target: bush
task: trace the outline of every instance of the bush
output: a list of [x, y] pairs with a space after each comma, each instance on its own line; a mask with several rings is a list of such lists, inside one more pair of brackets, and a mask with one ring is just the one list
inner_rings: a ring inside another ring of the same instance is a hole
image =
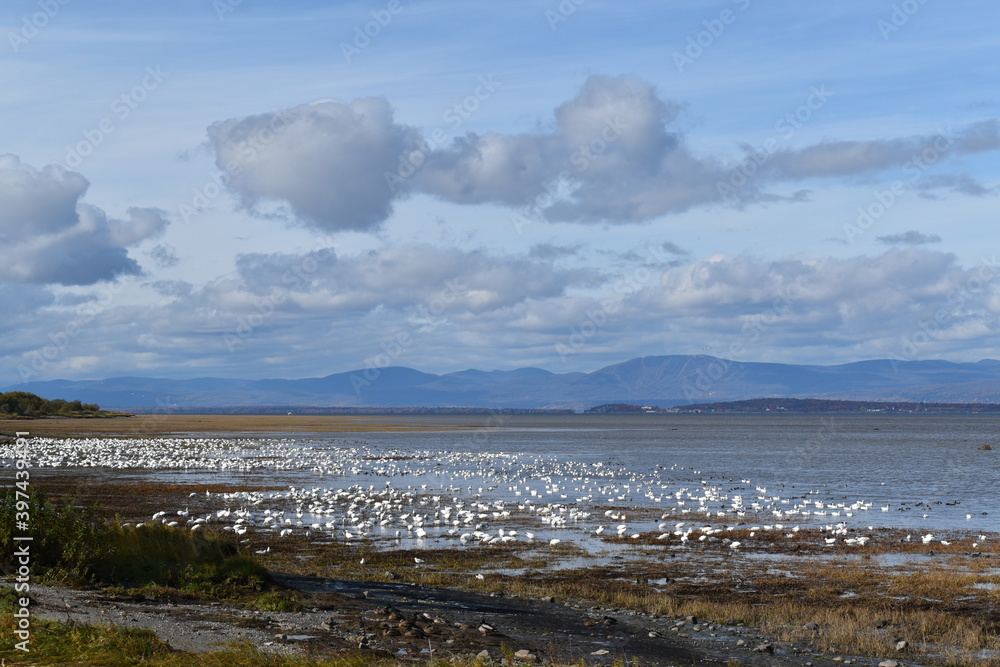
[[[49, 501], [42, 493], [35, 491], [28, 497], [27, 506], [33, 540], [30, 544], [33, 574], [84, 585], [163, 586], [216, 595], [262, 591], [270, 586], [270, 578], [265, 568], [251, 558], [238, 555], [236, 545], [213, 536], [158, 524], [147, 524], [140, 527], [124, 526], [101, 515], [98, 506], [78, 506], [71, 501], [58, 504]], [[13, 490], [8, 490], [0, 499], [0, 539], [5, 549], [4, 568], [10, 571], [16, 569], [13, 555], [16, 502]]]

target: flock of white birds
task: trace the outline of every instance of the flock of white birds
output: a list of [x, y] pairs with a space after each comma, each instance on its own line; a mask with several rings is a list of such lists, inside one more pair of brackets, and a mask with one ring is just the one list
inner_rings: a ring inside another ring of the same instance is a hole
[[[714, 542], [736, 551], [750, 539], [773, 540], [796, 537], [802, 528], [820, 529], [822, 544], [863, 547], [871, 541], [874, 526], [852, 525], [877, 505], [866, 500], [835, 500], [817, 489], [778, 494], [748, 480], [708, 480], [698, 470], [660, 466], [647, 471], [629, 470], [613, 459], [585, 462], [506, 452], [467, 452], [375, 448], [365, 444], [274, 438], [153, 438], [33, 438], [30, 447], [32, 467], [159, 471], [158, 479], [169, 482], [171, 473], [201, 471], [196, 481], [210, 484], [218, 473], [269, 472], [268, 485], [282, 482], [282, 472], [294, 479], [309, 478], [309, 485], [292, 484], [284, 491], [206, 492], [201, 513], [189, 511], [190, 500], [152, 514], [149, 520], [197, 531], [212, 523], [241, 536], [251, 531], [324, 540], [369, 539], [389, 543], [440, 541], [463, 545], [525, 541], [551, 546], [574, 537], [590, 545], [607, 536], [637, 540], [645, 533], [658, 532], [656, 539], [681, 549]], [[12, 445], [0, 446], [0, 459], [6, 467], [13, 464]], [[736, 527], [744, 531], [742, 541], [726, 537]], [[932, 543], [933, 533], [906, 537]]]

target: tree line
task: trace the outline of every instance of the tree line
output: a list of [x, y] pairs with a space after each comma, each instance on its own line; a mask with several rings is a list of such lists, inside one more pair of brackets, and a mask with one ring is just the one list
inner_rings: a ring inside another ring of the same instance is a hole
[[0, 415], [11, 417], [75, 416], [95, 416], [101, 413], [99, 405], [90, 403], [83, 403], [79, 400], [68, 401], [61, 399], [48, 400], [29, 392], [14, 391], [12, 392], [0, 393]]

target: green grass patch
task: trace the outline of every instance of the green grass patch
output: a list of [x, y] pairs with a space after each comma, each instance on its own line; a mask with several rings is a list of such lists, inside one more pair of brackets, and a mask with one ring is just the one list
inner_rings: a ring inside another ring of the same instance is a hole
[[12, 491], [0, 495], [0, 540], [6, 553], [3, 563], [7, 575], [16, 571], [12, 535], [25, 533], [15, 530], [14, 518], [17, 512], [26, 512], [30, 517], [32, 577], [75, 586], [113, 586], [127, 589], [164, 587], [206, 597], [223, 598], [248, 597], [252, 600], [270, 592], [275, 599], [265, 597], [263, 602], [271, 608], [293, 603], [273, 592], [276, 587], [266, 569], [253, 558], [239, 553], [237, 545], [224, 537], [151, 523], [140, 527], [126, 526], [105, 517], [97, 506], [80, 506], [71, 501], [53, 503], [40, 492], [33, 492], [20, 507]]

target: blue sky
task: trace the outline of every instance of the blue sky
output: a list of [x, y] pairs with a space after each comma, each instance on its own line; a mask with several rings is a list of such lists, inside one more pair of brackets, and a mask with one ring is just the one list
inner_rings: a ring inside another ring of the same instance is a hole
[[0, 69], [5, 86], [0, 118], [0, 382], [120, 376], [311, 377], [389, 363], [433, 372], [538, 366], [555, 371], [587, 371], [634, 356], [707, 353], [731, 359], [826, 364], [874, 358], [974, 360], [999, 357], [1000, 269], [994, 232], [1000, 167], [997, 7], [962, 0], [848, 1], [832, 4], [739, 0], [618, 3], [584, 0], [477, 3], [411, 1], [342, 3], [211, 0], [136, 3], [69, 0], [12, 1], [0, 9]]

